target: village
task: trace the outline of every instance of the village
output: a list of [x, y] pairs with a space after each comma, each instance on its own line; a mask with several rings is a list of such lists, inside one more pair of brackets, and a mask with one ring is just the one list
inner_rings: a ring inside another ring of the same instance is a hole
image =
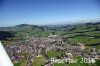
[[79, 43], [75, 45], [69, 41], [72, 39], [68, 38], [66, 39], [67, 43], [64, 42], [65, 38], [64, 40], [65, 36], [59, 36], [54, 34], [50, 34], [48, 37], [44, 38], [36, 37], [32, 36], [28, 36], [27, 34], [27, 37], [24, 43], [22, 44], [21, 45], [21, 41], [15, 43], [9, 44], [6, 46], [5, 47], [6, 50], [8, 54], [13, 62], [14, 63], [18, 63], [20, 61], [25, 60], [27, 61], [27, 65], [25, 66], [34, 66], [33, 63], [35, 58], [38, 57], [44, 56], [45, 58], [45, 64], [42, 66], [53, 66], [53, 65], [50, 60], [50, 58], [51, 58], [53, 57], [49, 57], [46, 53], [49, 51], [56, 51], [62, 54], [61, 55], [60, 57], [55, 57], [58, 59], [70, 58], [73, 59], [76, 57], [81, 57], [90, 58], [92, 59], [93, 57], [96, 61], [96, 59], [100, 60], [100, 55], [97, 53], [100, 53], [100, 50], [96, 50], [95, 48], [92, 48], [92, 52], [91, 50], [89, 51], [85, 50], [85, 48], [84, 44], [80, 43]]

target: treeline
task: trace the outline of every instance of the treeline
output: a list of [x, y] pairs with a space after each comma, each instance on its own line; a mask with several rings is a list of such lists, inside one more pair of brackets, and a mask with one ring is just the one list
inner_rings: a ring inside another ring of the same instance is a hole
[[9, 31], [0, 31], [0, 40], [8, 40], [6, 39], [14, 37], [15, 32]]

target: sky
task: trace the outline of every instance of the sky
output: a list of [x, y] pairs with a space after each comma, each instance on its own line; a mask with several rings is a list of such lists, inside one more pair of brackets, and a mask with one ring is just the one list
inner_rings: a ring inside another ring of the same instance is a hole
[[42, 25], [55, 25], [66, 24], [81, 23], [92, 22], [96, 22], [100, 21], [100, 8], [99, 10], [100, 6], [100, 1], [98, 0], [0, 0], [0, 26], [12, 26], [20, 24], [25, 24]]

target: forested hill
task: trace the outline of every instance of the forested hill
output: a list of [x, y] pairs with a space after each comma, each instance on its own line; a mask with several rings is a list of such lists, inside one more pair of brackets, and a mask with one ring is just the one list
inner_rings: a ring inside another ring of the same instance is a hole
[[14, 37], [14, 34], [16, 33], [9, 31], [0, 31], [0, 40], [8, 40], [6, 39]]
[[13, 27], [0, 27], [0, 31], [23, 31], [29, 29], [41, 28], [37, 25], [33, 25], [25, 24], [19, 24], [21, 25], [17, 25]]

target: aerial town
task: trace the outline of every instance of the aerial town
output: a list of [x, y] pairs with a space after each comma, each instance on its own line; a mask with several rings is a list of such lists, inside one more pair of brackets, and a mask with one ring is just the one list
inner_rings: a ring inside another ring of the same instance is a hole
[[[21, 41], [15, 43], [9, 44], [5, 47], [5, 48], [8, 53], [10, 57], [13, 62], [14, 63], [18, 63], [19, 61], [26, 60], [26, 64], [28, 64], [25, 66], [34, 66], [33, 63], [36, 58], [39, 57], [43, 56], [45, 58], [44, 61], [45, 61], [43, 65], [44, 66], [55, 66], [51, 63], [50, 58], [51, 58], [53, 57], [49, 57], [47, 53], [49, 51], [53, 51], [61, 53], [61, 56], [57, 56], [56, 58], [61, 59], [66, 58], [70, 58], [74, 59], [76, 57], [80, 57], [91, 58], [91, 59], [93, 58], [95, 60], [98, 60], [96, 59], [100, 60], [100, 55], [97, 55], [97, 53], [100, 53], [100, 50], [96, 50], [96, 48], [92, 48], [92, 49], [88, 51], [84, 50], [85, 48], [84, 44], [80, 43], [77, 43], [77, 46], [75, 43], [75, 46], [72, 42], [71, 44], [71, 38], [68, 38], [68, 36], [61, 36], [57, 35], [53, 34], [55, 35], [50, 34], [48, 37], [44, 38], [36, 38], [33, 36], [28, 36], [27, 34], [27, 37], [24, 43], [22, 44], [21, 45]], [[64, 40], [65, 40], [66, 37], [67, 44], [65, 44]], [[92, 62], [94, 63], [96, 61]], [[68, 62], [67, 63], [68, 65]]]
[[0, 66], [100, 66], [100, 0], [0, 0]]

